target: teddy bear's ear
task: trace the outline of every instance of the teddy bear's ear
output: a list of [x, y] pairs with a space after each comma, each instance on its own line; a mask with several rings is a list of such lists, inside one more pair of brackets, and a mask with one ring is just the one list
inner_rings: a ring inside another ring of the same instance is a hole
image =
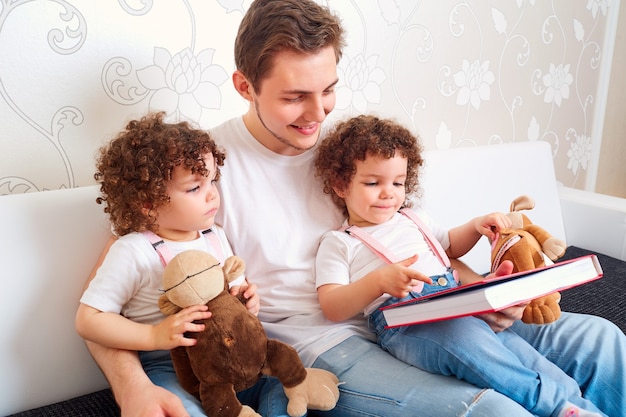
[[513, 200], [510, 206], [510, 212], [514, 212], [522, 210], [530, 210], [534, 208], [535, 204], [534, 200], [530, 197], [526, 195], [522, 195]]
[[245, 267], [244, 260], [236, 256], [232, 256], [225, 260], [223, 268], [223, 273], [228, 283], [232, 281], [244, 273]]
[[178, 306], [171, 302], [168, 298], [166, 294], [162, 294], [159, 298], [158, 303], [159, 308], [163, 314], [168, 315], [176, 314], [177, 313], [182, 309]]
[[521, 229], [524, 227], [524, 217], [522, 213], [516, 211], [512, 211], [510, 212], [505, 214], [507, 218], [511, 221], [511, 227], [506, 230], [510, 231], [514, 230]]

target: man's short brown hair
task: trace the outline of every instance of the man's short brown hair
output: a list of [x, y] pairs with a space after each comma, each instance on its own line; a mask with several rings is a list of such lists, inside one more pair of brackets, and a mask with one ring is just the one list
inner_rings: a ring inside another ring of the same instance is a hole
[[254, 0], [240, 24], [235, 43], [235, 63], [237, 68], [248, 80], [256, 91], [260, 92], [261, 81], [268, 75], [273, 66], [273, 60], [276, 54], [282, 51], [289, 51], [305, 54], [314, 54], [331, 45], [335, 52], [337, 62], [340, 60], [344, 43], [344, 33], [339, 20], [328, 8], [321, 6], [312, 0]]

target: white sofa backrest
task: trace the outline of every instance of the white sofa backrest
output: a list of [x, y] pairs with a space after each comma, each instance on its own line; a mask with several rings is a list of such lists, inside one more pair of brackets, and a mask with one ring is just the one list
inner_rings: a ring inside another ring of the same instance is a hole
[[[429, 151], [425, 152], [425, 164], [421, 182], [423, 189], [422, 206], [431, 217], [446, 227], [453, 227], [466, 222], [472, 218], [496, 211], [508, 213], [510, 204], [516, 197], [526, 194], [532, 197], [536, 204], [534, 209], [525, 212], [532, 222], [539, 225], [556, 237], [565, 239], [565, 235], [557, 186], [550, 147], [546, 142], [522, 142], [519, 143]], [[477, 272], [484, 273], [490, 270], [490, 247], [484, 236], [475, 248], [462, 259]]]
[[101, 205], [96, 204], [97, 186], [16, 195], [0, 196], [0, 264], [2, 268], [2, 301], [0, 305], [0, 315], [3, 319], [0, 329], [0, 415], [5, 415], [82, 395], [106, 387], [106, 381], [90, 356], [82, 340], [74, 331], [74, 316], [85, 281], [110, 234], [110, 229]]

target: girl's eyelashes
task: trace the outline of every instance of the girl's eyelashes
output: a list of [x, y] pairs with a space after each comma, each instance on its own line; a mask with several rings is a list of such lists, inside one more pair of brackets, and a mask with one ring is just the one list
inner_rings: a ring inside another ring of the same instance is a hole
[[[368, 187], [373, 187], [379, 185], [379, 183], [377, 182], [364, 182], [363, 184]], [[405, 185], [405, 183], [401, 182], [395, 182], [394, 181], [393, 186], [398, 187], [404, 187]]]

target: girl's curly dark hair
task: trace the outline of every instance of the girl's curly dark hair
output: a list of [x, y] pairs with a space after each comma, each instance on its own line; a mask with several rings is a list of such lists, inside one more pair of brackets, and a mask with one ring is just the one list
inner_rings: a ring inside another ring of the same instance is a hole
[[96, 199], [98, 204], [106, 203], [104, 210], [108, 215], [114, 230], [120, 236], [133, 232], [150, 231], [156, 232], [157, 226], [153, 212], [168, 203], [167, 185], [172, 178], [174, 167], [181, 166], [205, 177], [209, 173], [204, 158], [211, 153], [216, 160], [216, 180], [220, 175], [219, 167], [224, 165], [225, 153], [215, 143], [206, 131], [192, 128], [187, 122], [168, 124], [163, 121], [164, 112], [157, 112], [129, 122], [125, 129], [106, 145], [100, 148], [94, 178], [100, 185], [101, 196]]
[[412, 134], [409, 130], [389, 119], [383, 119], [370, 115], [361, 115], [337, 123], [334, 128], [318, 146], [314, 163], [315, 169], [315, 175], [321, 178], [323, 185], [323, 191], [331, 196], [335, 204], [347, 215], [345, 201], [334, 192], [333, 188], [344, 190], [348, 188], [356, 172], [356, 160], [364, 161], [368, 155], [385, 158], [392, 158], [396, 152], [407, 159], [407, 177], [405, 183], [405, 190], [407, 197], [403, 205], [407, 207], [411, 205], [408, 196], [418, 196], [418, 176], [419, 170], [423, 163], [422, 152], [423, 148], [418, 137]]

